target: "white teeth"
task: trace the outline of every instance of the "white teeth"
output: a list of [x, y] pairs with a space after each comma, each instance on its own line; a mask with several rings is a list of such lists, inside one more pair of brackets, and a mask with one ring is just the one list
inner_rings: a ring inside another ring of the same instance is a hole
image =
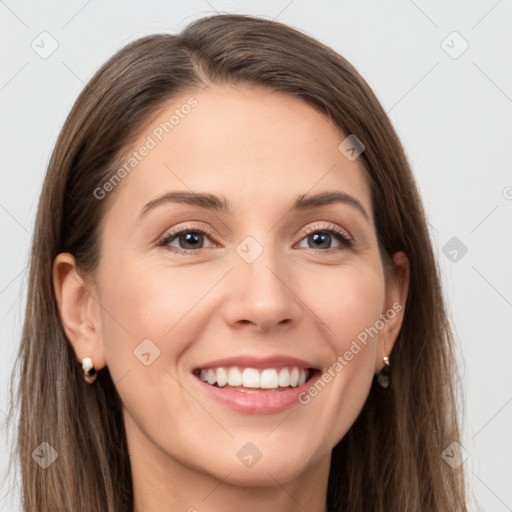
[[231, 386], [241, 386], [243, 382], [242, 378], [242, 374], [239, 370], [238, 368], [230, 368], [228, 372], [228, 385]]
[[297, 386], [299, 378], [299, 372], [298, 368], [294, 367], [290, 373], [290, 386], [294, 386], [293, 387]]
[[278, 378], [277, 371], [273, 369], [266, 369], [261, 373], [260, 380], [260, 388], [272, 389], [278, 387]]
[[260, 375], [258, 370], [251, 368], [247, 368], [243, 370], [242, 377], [242, 383], [243, 387], [247, 387], [256, 388], [260, 387]]
[[221, 387], [225, 386], [228, 380], [228, 377], [226, 371], [222, 368], [218, 368], [216, 372], [217, 382], [218, 386]]
[[279, 386], [284, 387], [286, 387], [290, 386], [290, 373], [288, 369], [284, 368], [280, 371], [278, 381]]
[[217, 384], [218, 387], [223, 387], [227, 385], [234, 387], [272, 389], [301, 386], [305, 383], [310, 374], [309, 370], [301, 369], [296, 367], [276, 369], [271, 368], [260, 370], [252, 368], [243, 368], [232, 367], [228, 368], [218, 367], [217, 368], [201, 369], [199, 376], [201, 380], [211, 385]]
[[211, 369], [210, 368], [207, 372], [207, 380], [208, 384], [212, 385], [215, 384], [216, 380], [216, 372]]

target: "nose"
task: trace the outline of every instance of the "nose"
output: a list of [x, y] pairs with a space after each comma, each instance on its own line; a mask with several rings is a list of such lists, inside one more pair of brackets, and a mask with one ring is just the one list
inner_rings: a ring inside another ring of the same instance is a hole
[[298, 295], [298, 291], [294, 290], [293, 273], [284, 259], [277, 251], [266, 244], [262, 252], [254, 261], [250, 262], [237, 254], [233, 255], [234, 267], [226, 284], [226, 299], [223, 307], [225, 318], [228, 324], [238, 329], [253, 329], [260, 332], [266, 332], [278, 326], [282, 329], [288, 329], [295, 325], [299, 322], [302, 303]]

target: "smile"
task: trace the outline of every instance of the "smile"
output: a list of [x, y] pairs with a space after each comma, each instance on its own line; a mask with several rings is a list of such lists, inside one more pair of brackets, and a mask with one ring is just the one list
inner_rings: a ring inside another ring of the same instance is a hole
[[290, 408], [301, 404], [298, 397], [301, 393], [305, 392], [312, 383], [321, 376], [320, 370], [309, 368], [288, 367], [280, 368], [267, 368], [259, 369], [248, 367], [224, 367], [199, 368], [193, 371], [193, 377], [200, 390], [211, 400], [238, 413], [256, 415], [278, 414]]
[[242, 392], [255, 391], [256, 389], [273, 390], [277, 391], [302, 386], [308, 379], [311, 375], [313, 370], [295, 367], [257, 369], [253, 368], [227, 367], [217, 367], [206, 369], [199, 369], [194, 372], [202, 381], [212, 386], [223, 388], [237, 389]]

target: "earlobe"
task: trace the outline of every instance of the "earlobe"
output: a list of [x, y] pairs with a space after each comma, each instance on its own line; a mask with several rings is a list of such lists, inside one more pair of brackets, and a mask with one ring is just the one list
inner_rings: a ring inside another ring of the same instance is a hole
[[83, 357], [90, 357], [94, 363], [94, 367], [98, 369], [105, 366], [105, 356], [101, 340], [99, 311], [95, 306], [96, 302], [92, 296], [88, 285], [78, 272], [75, 259], [71, 253], [61, 253], [55, 259], [53, 265], [53, 280], [55, 295], [64, 332], [73, 347], [78, 360], [82, 361]]

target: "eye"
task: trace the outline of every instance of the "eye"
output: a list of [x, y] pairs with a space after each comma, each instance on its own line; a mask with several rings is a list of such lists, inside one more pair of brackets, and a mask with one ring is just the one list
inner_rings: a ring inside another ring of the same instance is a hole
[[[210, 235], [205, 230], [197, 228], [191, 228], [186, 227], [166, 233], [160, 240], [157, 245], [160, 246], [164, 246], [170, 250], [176, 252], [189, 254], [203, 248], [203, 237], [209, 237]], [[183, 245], [185, 247], [178, 247], [170, 245], [175, 240], [179, 245]]]
[[[173, 230], [165, 234], [160, 240], [157, 245], [177, 253], [190, 254], [204, 248], [204, 237], [210, 239], [211, 235], [205, 230], [195, 227], [185, 227], [179, 229]], [[342, 229], [334, 225], [327, 226], [323, 225], [306, 228], [306, 235], [302, 240], [310, 239], [313, 242], [306, 248], [312, 250], [325, 249], [329, 251], [334, 250], [334, 251], [352, 247], [353, 242], [349, 234]], [[338, 242], [339, 246], [334, 248], [330, 247], [331, 243], [333, 239]], [[178, 243], [178, 247], [171, 245], [174, 242]]]
[[[315, 250], [324, 248], [327, 249], [341, 250], [344, 248], [350, 248], [353, 242], [347, 232], [333, 225], [331, 226], [312, 226], [306, 230], [307, 236], [301, 240], [312, 240], [312, 244], [308, 244], [308, 248]], [[334, 238], [341, 246], [341, 248], [334, 248], [328, 247]]]

